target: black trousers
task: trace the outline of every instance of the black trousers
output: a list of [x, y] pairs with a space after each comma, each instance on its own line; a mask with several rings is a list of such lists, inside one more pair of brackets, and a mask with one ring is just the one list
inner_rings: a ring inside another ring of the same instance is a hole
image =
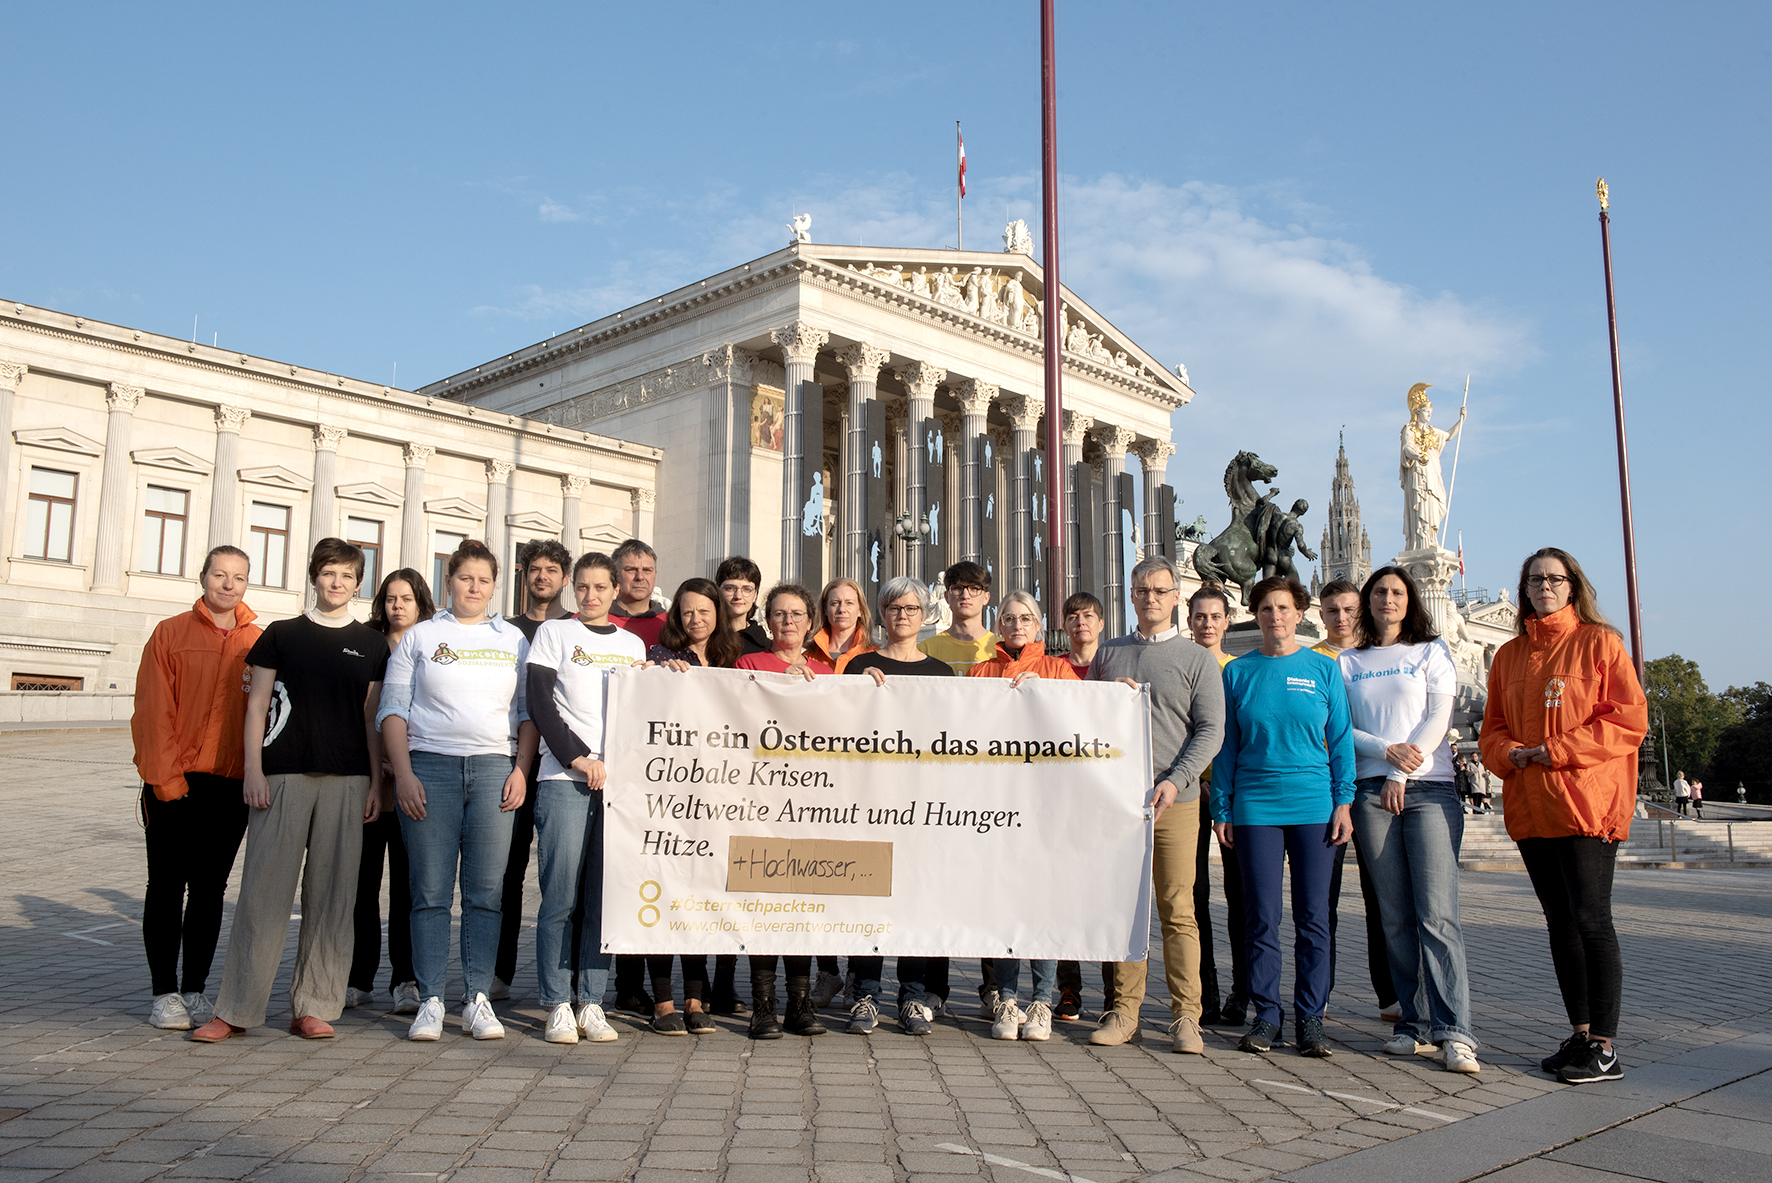
[[1346, 855], [1349, 848], [1354, 850], [1364, 904], [1369, 979], [1382, 1011], [1397, 1005], [1397, 999], [1389, 968], [1382, 921], [1375, 885], [1366, 868], [1356, 840], [1351, 839], [1336, 850], [1331, 878], [1329, 901], [1330, 952], [1330, 986], [1332, 990], [1336, 979], [1338, 944], [1337, 937], [1338, 913]]
[[[148, 872], [141, 932], [155, 996], [171, 993], [203, 993], [218, 943], [226, 885], [246, 829], [247, 815], [241, 780], [200, 773], [188, 773], [188, 793], [176, 801], [160, 801], [146, 785], [142, 797]], [[180, 948], [184, 954], [180, 977]]]
[[1622, 992], [1622, 960], [1612, 916], [1611, 901], [1618, 844], [1595, 837], [1523, 838], [1517, 844], [1547, 922], [1552, 959], [1571, 1027], [1588, 1026], [1592, 1035], [1609, 1039], [1617, 1034]]
[[[1221, 998], [1225, 1005], [1246, 1007], [1249, 1000], [1249, 986], [1242, 875], [1235, 846], [1221, 849], [1221, 877], [1227, 917], [1227, 938], [1231, 961], [1230, 991]], [[1200, 934], [1202, 997], [1203, 1010], [1209, 1011], [1219, 1006], [1221, 985], [1215, 958], [1215, 944], [1211, 934], [1210, 911], [1211, 881], [1208, 858], [1211, 829], [1209, 812], [1206, 807], [1210, 794], [1202, 788], [1202, 819], [1196, 865], [1195, 906]]]
[[705, 955], [682, 955], [660, 954], [644, 956], [653, 991], [652, 995], [655, 1005], [672, 1001], [673, 997], [672, 963], [674, 957], [682, 963], [685, 1001], [711, 1002], [708, 996], [708, 961]]
[[538, 790], [539, 759], [528, 771], [525, 801], [513, 814], [512, 840], [502, 887], [500, 933], [495, 964], [495, 976], [508, 985], [514, 981], [523, 917], [523, 895], [535, 833], [535, 800]]
[[388, 876], [390, 904], [387, 928], [387, 950], [391, 970], [390, 991], [400, 983], [414, 981], [410, 920], [411, 906], [409, 867], [396, 809], [384, 812], [375, 822], [365, 824], [354, 915], [354, 950], [347, 985], [366, 992], [372, 992], [382, 954], [380, 895], [385, 854]]
[[800, 956], [752, 955], [749, 959], [751, 981], [754, 1000], [760, 1000], [765, 994], [773, 996], [775, 987], [778, 959], [782, 965], [790, 988], [797, 982], [803, 985], [809, 985], [813, 959], [810, 955]]

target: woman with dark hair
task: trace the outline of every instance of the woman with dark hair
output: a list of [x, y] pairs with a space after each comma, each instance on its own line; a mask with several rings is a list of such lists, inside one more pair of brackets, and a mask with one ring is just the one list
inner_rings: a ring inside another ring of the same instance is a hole
[[[392, 766], [381, 756], [380, 816], [365, 824], [353, 920], [355, 942], [345, 999], [347, 1009], [370, 1002], [382, 952], [382, 924], [379, 906], [384, 860], [387, 867], [389, 894], [387, 943], [394, 1014], [417, 1014], [421, 1001], [412, 968], [409, 867], [395, 799]], [[390, 655], [410, 628], [434, 616], [435, 606], [426, 579], [414, 569], [402, 568], [389, 573], [381, 582], [371, 608], [369, 626], [384, 636]]]
[[759, 619], [756, 604], [761, 585], [761, 570], [745, 556], [729, 556], [718, 566], [714, 580], [728, 608], [731, 626], [738, 636], [743, 654], [764, 653], [771, 649], [770, 638]]
[[1281, 975], [1279, 931], [1283, 869], [1290, 864], [1296, 954], [1294, 1000], [1297, 1046], [1301, 1055], [1330, 1056], [1322, 1023], [1332, 983], [1328, 896], [1336, 849], [1350, 839], [1355, 759], [1346, 695], [1336, 661], [1299, 645], [1295, 631], [1311, 599], [1296, 579], [1275, 575], [1258, 583], [1250, 596], [1262, 634], [1261, 648], [1223, 666], [1226, 706], [1224, 742], [1213, 764], [1211, 813], [1220, 845], [1236, 849], [1243, 883], [1250, 994], [1257, 1013], [1238, 1050], [1266, 1053], [1282, 1030], [1283, 1013], [1278, 998]]
[[1389, 566], [1372, 573], [1360, 593], [1360, 642], [1337, 656], [1348, 698], [1356, 753], [1356, 793], [1352, 818], [1365, 865], [1378, 894], [1385, 952], [1400, 1014], [1383, 1049], [1391, 1055], [1412, 1055], [1438, 1047], [1438, 1056], [1450, 1072], [1479, 1072], [1472, 1035], [1466, 957], [1459, 920], [1458, 865], [1464, 814], [1456, 789], [1454, 755], [1447, 737], [1458, 680], [1449, 646], [1437, 636], [1414, 581], [1402, 567]]
[[1554, 546], [1534, 552], [1523, 564], [1519, 578], [1520, 635], [1500, 648], [1493, 661], [1479, 746], [1487, 767], [1502, 777], [1505, 823], [1519, 848], [1547, 921], [1553, 962], [1573, 1034], [1540, 1067], [1569, 1084], [1619, 1079], [1623, 1070], [1612, 1047], [1621, 1007], [1623, 966], [1610, 910], [1618, 846], [1628, 838], [1637, 784], [1637, 752], [1648, 731], [1647, 703], [1631, 659], [1619, 636], [1600, 613], [1591, 586], [1573, 555]]
[[[815, 676], [833, 674], [833, 669], [803, 652], [813, 612], [812, 594], [799, 584], [781, 583], [770, 590], [765, 600], [767, 620], [772, 631], [773, 647], [768, 653], [746, 655], [738, 659], [735, 668], [797, 675], [811, 681]], [[811, 999], [812, 957], [802, 955], [780, 957], [786, 978], [786, 1030], [802, 1036], [823, 1035], [827, 1030], [819, 1021]], [[784, 1032], [775, 1012], [776, 955], [750, 956], [752, 992], [750, 1034], [753, 1039], [780, 1039]]]
[[389, 661], [377, 719], [396, 782], [396, 796], [410, 869], [414, 969], [423, 1001], [409, 1031], [409, 1040], [437, 1040], [441, 1035], [453, 905], [459, 869], [461, 892], [461, 959], [465, 981], [462, 1030], [477, 1039], [503, 1038], [504, 1031], [487, 996], [493, 979], [501, 919], [502, 883], [511, 843], [513, 812], [526, 797], [526, 770], [538, 749], [539, 734], [525, 711], [523, 673], [530, 645], [520, 630], [491, 611], [499, 560], [482, 541], [465, 539], [447, 561], [449, 609], [409, 629]]

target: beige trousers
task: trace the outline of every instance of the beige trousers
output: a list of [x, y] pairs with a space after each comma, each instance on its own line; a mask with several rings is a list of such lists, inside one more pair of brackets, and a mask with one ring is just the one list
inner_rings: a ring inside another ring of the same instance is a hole
[[[1194, 889], [1201, 810], [1197, 802], [1177, 802], [1166, 809], [1154, 825], [1153, 886], [1161, 933], [1166, 976], [1173, 1018], [1186, 1017], [1198, 1020], [1202, 1014], [1199, 934], [1194, 911]], [[1114, 1009], [1136, 1019], [1146, 993], [1147, 961], [1111, 963], [1115, 995]]]
[[342, 1014], [346, 982], [354, 951], [354, 909], [369, 777], [268, 775], [269, 808], [249, 810], [244, 866], [215, 1013], [234, 1026], [251, 1028], [264, 1024], [273, 983], [283, 956], [298, 880], [301, 887], [301, 922], [290, 993], [292, 1017], [310, 1016], [330, 1021]]

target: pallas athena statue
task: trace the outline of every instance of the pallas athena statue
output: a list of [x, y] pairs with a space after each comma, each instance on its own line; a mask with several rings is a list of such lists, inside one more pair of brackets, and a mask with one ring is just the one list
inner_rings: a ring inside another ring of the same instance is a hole
[[1430, 384], [1418, 383], [1410, 388], [1407, 398], [1410, 420], [1401, 430], [1400, 479], [1404, 495], [1404, 528], [1407, 551], [1435, 548], [1440, 545], [1440, 532], [1447, 513], [1446, 490], [1443, 482], [1440, 457], [1442, 450], [1461, 430], [1465, 415], [1463, 410], [1450, 431], [1442, 431], [1431, 424], [1432, 406], [1426, 394]]

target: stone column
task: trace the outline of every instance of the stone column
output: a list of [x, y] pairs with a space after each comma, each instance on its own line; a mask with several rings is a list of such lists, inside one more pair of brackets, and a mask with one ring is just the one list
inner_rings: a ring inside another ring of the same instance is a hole
[[[1172, 442], [1163, 440], [1143, 440], [1133, 445], [1130, 450], [1141, 461], [1143, 476], [1143, 533], [1146, 557], [1158, 552], [1153, 545], [1159, 534], [1158, 487], [1163, 483], [1168, 459], [1176, 451]], [[1169, 539], [1164, 551], [1173, 550], [1173, 539]]]
[[961, 472], [958, 553], [963, 560], [981, 563], [984, 550], [982, 515], [985, 492], [981, 487], [979, 468], [979, 442], [985, 434], [987, 416], [990, 404], [1000, 394], [998, 385], [976, 379], [964, 379], [951, 388], [961, 407], [961, 425], [958, 440], [961, 457]]
[[652, 544], [655, 509], [655, 492], [651, 490], [635, 489], [630, 491], [630, 501], [632, 512], [633, 537]]
[[843, 530], [839, 569], [842, 574], [858, 578], [867, 563], [867, 540], [871, 518], [879, 514], [881, 507], [867, 504], [868, 460], [866, 441], [867, 404], [875, 398], [878, 373], [889, 358], [889, 352], [859, 341], [838, 352], [838, 359], [846, 368], [849, 382], [846, 442], [841, 498]]
[[509, 478], [515, 467], [512, 461], [493, 459], [486, 461], [487, 503], [485, 523], [485, 542], [498, 559], [502, 579], [508, 560], [506, 541], [506, 522]]
[[142, 387], [111, 383], [106, 396], [108, 415], [97, 524], [96, 545], [91, 590], [122, 592], [129, 543], [128, 521], [132, 489], [130, 450], [134, 410], [146, 393]]
[[[409, 442], [403, 452], [405, 466], [403, 506], [401, 533], [401, 565], [419, 572], [429, 580], [431, 551], [424, 508], [425, 465], [436, 452], [435, 447]], [[442, 589], [432, 589], [434, 595], [441, 595]]]
[[7, 476], [10, 472], [10, 448], [12, 441], [12, 413], [14, 396], [28, 370], [28, 366], [22, 363], [0, 361], [0, 521], [4, 521], [5, 499]]
[[1113, 637], [1124, 635], [1127, 628], [1125, 608], [1125, 567], [1123, 559], [1124, 535], [1117, 477], [1123, 473], [1126, 452], [1137, 436], [1131, 429], [1103, 424], [1092, 433], [1104, 452], [1102, 467], [1104, 515], [1102, 538], [1104, 550], [1104, 581], [1102, 599], [1107, 615], [1106, 636]]
[[561, 531], [560, 540], [570, 554], [576, 558], [582, 545], [581, 532], [582, 492], [590, 483], [588, 477], [576, 474], [566, 474], [561, 477], [562, 495]]
[[[926, 423], [933, 415], [933, 399], [936, 388], [946, 377], [945, 369], [926, 362], [916, 362], [897, 372], [907, 391], [905, 431], [908, 444], [906, 455], [907, 464], [905, 510], [909, 512], [913, 523], [920, 523], [927, 508], [925, 493]], [[930, 581], [930, 574], [926, 569], [924, 544], [920, 535], [906, 542], [906, 573], [926, 583]]]
[[[782, 532], [781, 580], [797, 582], [801, 579], [801, 542], [800, 528], [801, 490], [805, 475], [805, 445], [802, 435], [802, 412], [806, 386], [816, 387], [814, 363], [817, 353], [829, 340], [829, 334], [798, 320], [789, 325], [771, 331], [771, 340], [783, 350], [784, 364]], [[817, 441], [814, 463], [821, 463], [822, 441]]]
[[1090, 496], [1090, 490], [1078, 486], [1078, 467], [1083, 461], [1083, 444], [1095, 421], [1093, 417], [1067, 410], [1063, 412], [1062, 442], [1063, 486], [1065, 493], [1066, 552], [1067, 564], [1065, 596], [1074, 593], [1082, 583], [1089, 582], [1090, 576], [1081, 570], [1081, 549], [1079, 534], [1079, 500]]
[[940, 543], [934, 551], [932, 577], [947, 566], [960, 560], [961, 554], [959, 533], [964, 515], [958, 512], [962, 496], [965, 455], [962, 443], [962, 416], [959, 412], [941, 411], [936, 416], [942, 426], [944, 443], [944, 487], [942, 491], [942, 526]]
[[1031, 539], [1030, 497], [1035, 494], [1029, 466], [1028, 452], [1035, 447], [1036, 430], [1044, 409], [1043, 401], [1028, 395], [1008, 395], [999, 400], [1010, 419], [1011, 511], [1006, 520], [1009, 526], [1010, 577], [1004, 590], [1032, 590], [1034, 584]]
[[248, 408], [217, 406], [215, 413], [217, 435], [212, 482], [208, 546], [239, 545], [240, 539], [237, 526], [238, 492], [239, 437], [242, 426], [252, 413]]
[[335, 492], [337, 448], [348, 433], [346, 428], [319, 423], [314, 430], [315, 457], [314, 461], [308, 545], [310, 550], [323, 538], [333, 536], [335, 529]]

